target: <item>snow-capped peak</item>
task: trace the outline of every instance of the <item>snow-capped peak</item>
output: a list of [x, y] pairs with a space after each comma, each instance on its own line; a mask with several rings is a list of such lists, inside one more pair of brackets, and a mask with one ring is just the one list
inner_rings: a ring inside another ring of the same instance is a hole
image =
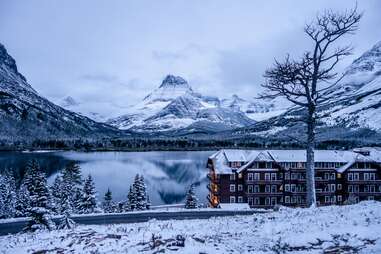
[[189, 85], [186, 80], [181, 77], [172, 75], [167, 75], [159, 87], [146, 97], [144, 98], [144, 102], [147, 103], [151, 103], [157, 101], [171, 101], [182, 95], [189, 93], [189, 94], [193, 94], [193, 90], [192, 89]]
[[69, 96], [68, 96], [64, 98], [63, 98], [59, 104], [61, 106], [65, 108], [67, 107], [76, 106], [80, 104], [80, 103], [76, 101], [73, 97]]
[[187, 87], [191, 89], [189, 85], [186, 80], [179, 76], [175, 76], [170, 74], [165, 77], [165, 78], [162, 82], [159, 88], [170, 87]]

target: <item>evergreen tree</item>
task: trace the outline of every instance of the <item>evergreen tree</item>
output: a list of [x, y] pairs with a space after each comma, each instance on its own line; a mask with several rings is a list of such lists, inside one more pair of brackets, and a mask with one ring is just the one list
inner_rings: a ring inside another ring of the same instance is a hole
[[93, 213], [95, 212], [97, 207], [96, 198], [96, 193], [94, 183], [92, 178], [90, 174], [89, 174], [85, 181], [82, 193], [82, 198], [79, 206], [81, 214], [82, 213]]
[[127, 209], [128, 211], [132, 211], [136, 209], [136, 193], [134, 188], [133, 185], [131, 185], [129, 191], [128, 196], [128, 200]]
[[136, 199], [136, 210], [145, 210], [147, 209], [147, 205], [146, 188], [144, 181], [144, 177], [142, 176], [136, 175], [133, 187], [135, 189]]
[[51, 220], [50, 215], [51, 212], [49, 208], [49, 192], [46, 179], [45, 173], [40, 170], [37, 163], [32, 163], [30, 169], [29, 175], [35, 175], [31, 182], [29, 193], [30, 195], [31, 207], [29, 212], [31, 217], [31, 219], [26, 226], [25, 230], [29, 231], [33, 231], [47, 229], [49, 230], [54, 229], [54, 224]]
[[62, 176], [60, 175], [61, 174], [57, 175], [50, 189], [52, 199], [52, 203], [53, 211], [57, 214], [61, 214], [63, 210], [62, 204], [63, 204], [62, 200], [63, 196], [63, 192], [65, 191], [62, 186], [63, 184]]
[[109, 188], [104, 196], [104, 200], [102, 204], [103, 211], [106, 213], [111, 213], [115, 211], [115, 206], [112, 199], [112, 193]]
[[15, 180], [11, 172], [12, 171], [7, 171], [4, 175], [0, 175], [0, 218], [11, 218], [15, 216], [16, 212], [16, 193]]
[[185, 208], [188, 209], [193, 209], [198, 207], [198, 200], [195, 194], [194, 187], [194, 186], [192, 183], [187, 193], [186, 198]]
[[81, 208], [80, 207], [80, 203], [82, 199], [82, 182], [81, 173], [79, 165], [74, 162], [70, 162], [70, 163], [66, 165], [66, 166], [62, 172], [62, 185], [61, 192], [62, 190], [62, 195], [66, 195], [66, 197], [62, 198], [64, 203], [66, 198], [67, 198], [71, 199], [69, 203], [71, 207], [73, 212], [79, 212]]
[[27, 217], [30, 215], [29, 212], [31, 207], [30, 206], [31, 201], [29, 192], [25, 183], [22, 183], [17, 191], [17, 195], [15, 207], [16, 211], [16, 217]]
[[65, 199], [63, 206], [62, 204], [63, 216], [59, 222], [58, 227], [58, 229], [70, 229], [74, 228], [76, 224], [75, 223], [71, 218], [71, 213], [72, 211], [69, 199]]

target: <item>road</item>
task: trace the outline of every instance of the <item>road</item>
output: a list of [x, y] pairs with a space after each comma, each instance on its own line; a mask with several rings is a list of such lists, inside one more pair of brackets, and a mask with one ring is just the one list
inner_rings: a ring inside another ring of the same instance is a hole
[[[215, 209], [215, 210], [182, 211], [154, 212], [145, 212], [137, 213], [137, 212], [117, 214], [105, 214], [86, 216], [87, 215], [75, 216], [71, 217], [77, 224], [92, 225], [110, 224], [131, 223], [144, 222], [148, 221], [152, 219], [161, 220], [168, 220], [173, 219], [177, 220], [194, 219], [207, 219], [213, 217], [229, 216], [244, 215], [250, 215], [258, 213], [263, 213], [266, 211], [250, 210], [238, 210], [234, 211], [224, 210]], [[4, 223], [0, 223], [0, 235], [12, 234], [20, 232], [25, 226], [28, 220], [23, 220], [21, 221], [10, 222]], [[54, 220], [56, 223], [59, 219], [55, 218]]]

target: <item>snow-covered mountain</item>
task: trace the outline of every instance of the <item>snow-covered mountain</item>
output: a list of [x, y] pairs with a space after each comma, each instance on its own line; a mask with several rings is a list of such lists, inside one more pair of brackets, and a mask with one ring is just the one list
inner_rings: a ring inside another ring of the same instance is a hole
[[138, 104], [130, 108], [127, 113], [119, 117], [111, 119], [106, 122], [121, 129], [129, 129], [137, 131], [148, 131], [150, 132], [176, 130], [194, 125], [198, 122], [208, 122], [212, 124], [218, 124], [220, 128], [224, 130], [247, 126], [253, 124], [253, 120], [247, 117], [245, 113], [233, 107], [224, 106], [218, 98], [210, 96], [204, 96], [195, 92], [187, 82], [182, 78], [177, 76], [167, 75], [160, 86], [147, 96]]
[[367, 128], [379, 131], [381, 130], [381, 42], [379, 42], [352, 63], [346, 70], [346, 75], [340, 83], [327, 92], [333, 95], [328, 107], [323, 108], [322, 113], [324, 117], [323, 119], [326, 124], [331, 126], [340, 125], [353, 128]]
[[96, 137], [112, 135], [119, 133], [113, 128], [103, 124], [97, 123], [90, 119], [64, 109], [54, 104], [48, 100], [40, 96], [31, 86], [23, 75], [18, 72], [15, 60], [8, 54], [4, 46], [0, 44], [0, 139], [7, 140], [11, 139], [14, 140], [29, 140], [37, 138], [41, 138], [45, 139], [52, 138]]
[[110, 117], [116, 117], [122, 113], [125, 108], [114, 103], [106, 101], [88, 101], [84, 102], [76, 99], [71, 96], [67, 96], [56, 102], [58, 105], [66, 109], [79, 114], [85, 116], [94, 120], [94, 121], [103, 123], [107, 121]]
[[[381, 133], [381, 42], [379, 42], [368, 51], [355, 60], [345, 71], [345, 75], [343, 79], [334, 86], [326, 91], [326, 96], [331, 99], [323, 105], [318, 107], [319, 121], [319, 137], [327, 140], [338, 139], [342, 138], [348, 140], [351, 138], [371, 139], [371, 135], [375, 135], [379, 137], [377, 133]], [[237, 130], [232, 133], [233, 135], [252, 134], [263, 136], [272, 136], [276, 138], [292, 136], [292, 135], [299, 136], [305, 132], [305, 129], [298, 120], [303, 116], [304, 111], [297, 107], [291, 107], [285, 112], [277, 116], [258, 122], [254, 126]]]

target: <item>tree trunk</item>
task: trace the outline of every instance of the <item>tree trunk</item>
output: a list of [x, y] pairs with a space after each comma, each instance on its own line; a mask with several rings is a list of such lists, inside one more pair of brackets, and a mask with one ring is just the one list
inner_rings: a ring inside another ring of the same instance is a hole
[[308, 111], [307, 128], [307, 143], [306, 154], [307, 158], [306, 163], [306, 173], [307, 195], [307, 206], [310, 207], [315, 207], [316, 205], [315, 181], [315, 175], [314, 158], [315, 136], [315, 108], [313, 107], [309, 107]]

